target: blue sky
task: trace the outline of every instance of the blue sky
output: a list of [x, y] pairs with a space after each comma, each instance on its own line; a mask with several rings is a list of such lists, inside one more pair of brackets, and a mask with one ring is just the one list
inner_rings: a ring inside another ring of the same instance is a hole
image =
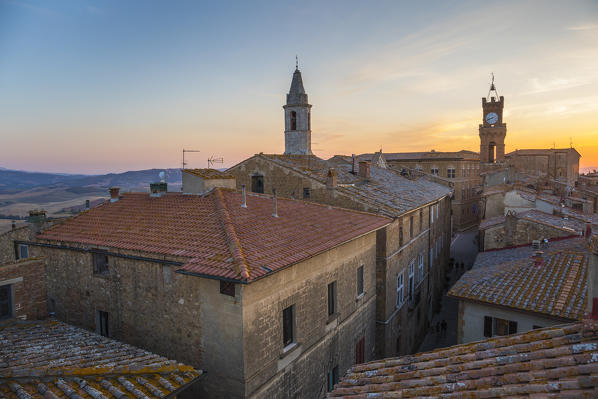
[[19, 169], [93, 173], [180, 165], [181, 148], [195, 148], [203, 151], [191, 158], [191, 166], [203, 167], [209, 155], [223, 156], [229, 166], [257, 152], [282, 152], [284, 147], [282, 107], [298, 53], [305, 86], [313, 106], [312, 135], [316, 154], [325, 157], [338, 153], [396, 151], [478, 149], [477, 125], [481, 120], [480, 98], [487, 93], [491, 71], [495, 73], [500, 94], [506, 96], [507, 149], [569, 145], [570, 136], [588, 163], [598, 165], [598, 132], [594, 119], [598, 109], [598, 1], [552, 2], [548, 1], [424, 2], [391, 1], [237, 2], [62, 1], [0, 0], [0, 166]]

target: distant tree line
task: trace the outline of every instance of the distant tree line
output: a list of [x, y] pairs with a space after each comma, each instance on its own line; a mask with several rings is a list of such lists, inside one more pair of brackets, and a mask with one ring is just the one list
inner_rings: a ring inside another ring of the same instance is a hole
[[28, 218], [25, 216], [12, 215], [0, 214], [0, 219], [4, 219], [19, 220], [25, 220]]

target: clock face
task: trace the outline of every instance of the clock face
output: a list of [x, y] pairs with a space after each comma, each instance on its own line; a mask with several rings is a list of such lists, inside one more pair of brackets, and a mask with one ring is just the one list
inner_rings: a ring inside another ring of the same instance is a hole
[[485, 118], [487, 123], [491, 124], [495, 124], [498, 120], [498, 116], [495, 112], [491, 112], [487, 114]]

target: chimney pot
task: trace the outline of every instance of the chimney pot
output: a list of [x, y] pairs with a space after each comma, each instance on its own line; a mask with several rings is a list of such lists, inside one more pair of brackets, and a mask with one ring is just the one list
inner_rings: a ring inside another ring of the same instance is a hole
[[11, 224], [12, 231], [13, 230], [17, 229], [16, 228], [16, 221], [13, 220]]
[[363, 178], [364, 179], [369, 180], [370, 178], [370, 165], [371, 165], [369, 161], [360, 161], [359, 164], [359, 176]]
[[541, 266], [543, 262], [543, 252], [539, 250], [537, 252], [536, 250], [535, 261], [535, 266]]
[[331, 167], [328, 171], [327, 177], [327, 181], [326, 185], [328, 189], [333, 189], [337, 187], [337, 174], [335, 169]]
[[242, 203], [241, 207], [246, 208], [247, 208], [246, 197], [246, 187], [244, 184], [240, 187], [242, 187]]
[[273, 212], [272, 216], [278, 218], [277, 207], [277, 200], [276, 189], [274, 188], [272, 189], [273, 195]]
[[85, 208], [86, 210], [90, 209], [90, 201], [88, 198], [85, 203]]
[[[120, 188], [118, 187], [111, 187], [110, 189], [109, 187], [110, 197], [110, 202], [115, 202], [119, 200], [119, 192]], [[88, 208], [87, 205], [86, 208]]]

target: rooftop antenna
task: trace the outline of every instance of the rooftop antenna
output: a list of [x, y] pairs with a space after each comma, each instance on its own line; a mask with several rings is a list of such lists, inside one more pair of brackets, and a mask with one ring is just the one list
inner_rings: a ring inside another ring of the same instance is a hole
[[198, 150], [189, 150], [183, 149], [182, 152], [182, 169], [185, 169], [185, 167], [187, 164], [185, 161], [185, 153], [194, 152], [201, 152]]
[[487, 98], [489, 99], [490, 98], [490, 94], [493, 90], [496, 95], [497, 100], [498, 99], [500, 98], [497, 91], [496, 87], [494, 83], [494, 75], [492, 71], [491, 76], [491, 85], [488, 94]]
[[223, 157], [215, 158], [213, 154], [207, 161], [208, 165], [208, 169], [209, 169], [216, 163], [222, 164], [223, 162]]

